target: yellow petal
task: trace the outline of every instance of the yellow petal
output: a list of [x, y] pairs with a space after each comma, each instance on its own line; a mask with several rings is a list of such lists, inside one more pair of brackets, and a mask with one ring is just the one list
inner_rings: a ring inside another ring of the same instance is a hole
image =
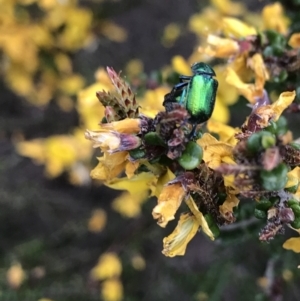
[[122, 27], [111, 21], [106, 21], [104, 22], [102, 21], [101, 33], [106, 37], [112, 41], [117, 42], [124, 42], [127, 38], [128, 34], [126, 30]]
[[101, 294], [104, 301], [121, 301], [123, 298], [123, 286], [120, 280], [116, 279], [108, 279], [110, 280], [106, 280], [102, 283]]
[[160, 195], [163, 189], [167, 183], [175, 178], [175, 176], [173, 172], [169, 169], [167, 169], [167, 171], [161, 175], [158, 179], [157, 183], [156, 188], [153, 195], [159, 198]]
[[254, 84], [248, 84], [243, 82], [236, 72], [232, 68], [228, 68], [227, 71], [226, 82], [231, 85], [238, 89], [238, 90], [245, 98], [249, 100], [249, 102], [254, 104], [256, 101], [256, 97], [258, 97], [262, 95], [262, 90], [257, 90]]
[[294, 91], [288, 91], [286, 92], [282, 92], [279, 96], [278, 100], [271, 105], [271, 107], [274, 113], [273, 120], [276, 121], [278, 120], [284, 110], [292, 103], [296, 96], [296, 92]]
[[44, 142], [40, 139], [36, 139], [29, 141], [25, 141], [17, 143], [16, 146], [17, 152], [21, 155], [26, 157], [33, 158], [40, 164], [45, 162], [45, 151], [43, 143]]
[[170, 92], [170, 88], [165, 86], [163, 86], [157, 88], [153, 90], [147, 90], [144, 95], [142, 100], [140, 102], [141, 106], [140, 110], [141, 112], [149, 117], [154, 118], [158, 112], [164, 110], [164, 108], [162, 105], [164, 99], [164, 95]]
[[139, 59], [132, 59], [128, 61], [125, 68], [125, 74], [130, 78], [138, 76], [143, 72], [144, 66], [143, 61]]
[[126, 164], [126, 159], [129, 153], [125, 152], [118, 152], [113, 154], [109, 154], [105, 152], [103, 156], [99, 158], [98, 157], [99, 162], [97, 166], [91, 171], [91, 177], [94, 179], [110, 181], [111, 180], [118, 176], [125, 168]]
[[141, 120], [137, 118], [133, 119], [134, 118], [126, 118], [126, 119], [119, 121], [109, 123], [101, 124], [100, 127], [106, 130], [112, 130], [120, 133], [133, 134], [137, 134], [140, 132], [141, 128], [140, 129], [141, 124]]
[[226, 36], [230, 37], [235, 36], [233, 37], [239, 38], [246, 37], [252, 35], [256, 35], [257, 33], [256, 29], [252, 26], [248, 25], [245, 23], [237, 19], [233, 18], [223, 18], [222, 22], [223, 24], [223, 31]]
[[152, 212], [153, 218], [158, 220], [158, 226], [165, 227], [169, 221], [174, 219], [174, 216], [180, 206], [182, 201], [186, 194], [186, 193], [180, 182], [175, 184], [167, 185], [163, 189], [158, 199], [158, 204], [154, 208]]
[[148, 196], [148, 192], [144, 191], [143, 193], [135, 194], [131, 194], [127, 192], [122, 193], [121, 195], [114, 199], [111, 205], [113, 209], [119, 213], [123, 216], [127, 218], [132, 218], [137, 216], [140, 215], [141, 211], [141, 205], [146, 201]]
[[232, 15], [232, 16], [236, 15], [240, 15], [244, 13], [246, 9], [244, 5], [242, 3], [234, 2], [233, 2], [229, 0], [212, 0], [210, 1], [222, 14], [227, 15]]
[[144, 270], [146, 267], [146, 262], [144, 258], [139, 254], [135, 254], [131, 259], [131, 263], [134, 269], [138, 270], [139, 271]]
[[289, 40], [288, 43], [292, 48], [300, 48], [300, 33], [296, 33], [292, 34], [292, 35]]
[[224, 65], [216, 65], [218, 66], [214, 66], [214, 71], [216, 72], [216, 76], [219, 83], [218, 89], [217, 92], [217, 97], [221, 102], [227, 106], [230, 105], [234, 104], [238, 100], [239, 94], [236, 88], [226, 82], [226, 66]]
[[193, 32], [199, 36], [206, 35], [211, 32], [215, 32], [219, 30], [221, 23], [221, 13], [216, 9], [212, 7], [206, 7], [201, 10], [201, 13], [197, 13], [192, 15], [189, 20], [189, 25], [188, 23], [189, 30]]
[[117, 254], [113, 253], [103, 253], [105, 254], [101, 255], [96, 266], [91, 270], [91, 276], [96, 280], [101, 280], [118, 276], [120, 276], [122, 271], [122, 264]]
[[70, 57], [63, 53], [59, 53], [54, 56], [54, 61], [56, 66], [59, 70], [61, 72], [68, 73], [68, 74], [72, 73], [72, 62]]
[[223, 157], [232, 157], [232, 151], [233, 147], [230, 144], [219, 141], [214, 137], [211, 135], [207, 133], [205, 133], [201, 138], [197, 140], [197, 143], [202, 147], [204, 152], [203, 157], [204, 162], [211, 168], [214, 169], [218, 167], [223, 161]]
[[266, 127], [269, 125], [269, 121], [272, 120], [277, 121], [281, 115], [284, 110], [292, 103], [296, 95], [295, 91], [289, 92], [291, 91], [289, 91], [281, 93], [277, 101], [270, 105], [267, 105], [259, 107], [255, 110], [255, 113], [260, 116], [260, 120], [257, 121], [257, 124], [262, 128]]
[[227, 197], [224, 203], [220, 206], [219, 207], [221, 215], [229, 222], [234, 222], [233, 215], [233, 208], [239, 205], [239, 200], [235, 195], [231, 194], [227, 194]]
[[164, 29], [163, 34], [161, 39], [163, 47], [169, 47], [173, 46], [175, 42], [179, 37], [182, 31], [182, 30], [179, 24], [173, 23], [169, 23]]
[[283, 243], [283, 248], [285, 249], [294, 251], [296, 253], [300, 253], [300, 237], [293, 237], [285, 241], [284, 245]]
[[269, 78], [269, 74], [264, 63], [262, 55], [258, 53], [257, 53], [247, 60], [248, 66], [254, 71], [255, 75], [255, 86], [256, 90], [261, 91], [262, 91], [265, 85], [265, 83]]
[[286, 184], [285, 188], [293, 187], [299, 184], [300, 174], [300, 167], [296, 167], [292, 170], [287, 173], [288, 180]]
[[213, 112], [211, 118], [212, 119], [223, 123], [227, 123], [229, 120], [229, 110], [227, 106], [222, 102], [218, 96], [217, 95]]
[[10, 287], [14, 289], [18, 289], [21, 285], [25, 279], [26, 277], [25, 271], [23, 269], [20, 263], [15, 263], [8, 269], [6, 275], [7, 281]]
[[199, 210], [194, 201], [192, 197], [190, 197], [185, 200], [185, 201], [191, 211], [196, 219], [198, 223], [201, 227], [204, 233], [212, 240], [215, 240], [214, 235], [210, 229], [206, 220], [202, 213]]
[[163, 250], [162, 252], [165, 256], [172, 257], [179, 255], [184, 255], [188, 242], [194, 237], [197, 232], [199, 228], [199, 224], [194, 216], [187, 213], [181, 215], [177, 225], [173, 233], [163, 239]]
[[136, 175], [129, 179], [124, 177], [125, 178], [115, 179], [106, 185], [111, 188], [117, 190], [125, 190], [129, 192], [130, 194], [134, 195], [138, 194], [142, 194], [146, 192], [149, 192], [156, 183], [157, 182], [157, 178], [152, 173], [148, 172], [143, 172], [137, 175]]
[[137, 170], [140, 165], [140, 162], [138, 161], [133, 161], [135, 162], [128, 161], [126, 164], [125, 168], [125, 172], [126, 176], [130, 179], [131, 178], [135, 175], [135, 171]]
[[182, 56], [178, 55], [173, 57], [171, 62], [172, 64], [173, 70], [179, 74], [188, 75], [192, 75], [192, 73], [191, 68], [187, 62]]
[[207, 38], [207, 43], [208, 45], [204, 48], [200, 47], [198, 50], [210, 56], [220, 58], [227, 58], [229, 57], [237, 54], [239, 50], [239, 46], [237, 42], [233, 40], [225, 38], [222, 38], [218, 36], [210, 34]]
[[287, 34], [288, 30], [289, 20], [288, 18], [284, 16], [283, 8], [281, 4], [278, 2], [273, 3], [275, 4], [270, 4], [265, 6], [262, 11], [262, 15], [265, 29], [272, 29], [282, 34]]
[[209, 119], [207, 123], [207, 128], [209, 131], [210, 132], [218, 134], [219, 136], [220, 141], [228, 143], [234, 146], [237, 142], [237, 139], [234, 137], [236, 133], [240, 131], [240, 130], [227, 125], [217, 121], [210, 119]]
[[119, 148], [121, 143], [121, 140], [119, 136], [116, 132], [104, 131], [94, 131], [86, 130], [86, 131], [85, 135], [86, 139], [93, 141], [94, 143], [93, 147], [99, 147], [104, 151], [112, 151]]

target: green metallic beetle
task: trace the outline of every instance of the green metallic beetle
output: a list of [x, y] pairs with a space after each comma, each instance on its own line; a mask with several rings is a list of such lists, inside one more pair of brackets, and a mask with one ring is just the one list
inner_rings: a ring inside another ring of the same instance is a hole
[[182, 75], [179, 77], [180, 83], [176, 84], [171, 91], [171, 92], [165, 95], [163, 104], [166, 108], [167, 112], [171, 103], [178, 103], [187, 109], [190, 115], [190, 122], [195, 126], [206, 121], [211, 117], [214, 107], [218, 85], [218, 81], [214, 78], [216, 75], [213, 69], [208, 65], [202, 62], [199, 62], [192, 65], [191, 70], [192, 68], [193, 76], [188, 76]]

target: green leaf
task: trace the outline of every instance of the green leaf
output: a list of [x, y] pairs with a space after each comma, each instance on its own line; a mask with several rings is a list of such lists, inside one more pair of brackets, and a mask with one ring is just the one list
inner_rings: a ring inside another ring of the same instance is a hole
[[288, 177], [287, 179], [288, 168], [285, 163], [281, 163], [271, 171], [264, 170], [260, 172], [260, 176], [262, 183], [262, 187], [267, 190], [270, 191], [276, 191], [284, 188], [287, 182]]

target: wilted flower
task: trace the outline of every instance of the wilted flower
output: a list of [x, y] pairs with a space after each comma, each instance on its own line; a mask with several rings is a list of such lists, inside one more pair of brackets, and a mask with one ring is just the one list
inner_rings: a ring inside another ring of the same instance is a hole
[[200, 226], [197, 220], [194, 216], [187, 213], [188, 214], [182, 214], [179, 219], [178, 224], [172, 234], [165, 238], [164, 237], [163, 243], [164, 245], [162, 253], [169, 257], [173, 257], [179, 255], [184, 255], [188, 242], [194, 237], [198, 230]]
[[186, 194], [185, 190], [184, 189], [180, 183], [175, 183], [177, 184], [171, 184], [164, 187], [158, 199], [158, 205], [153, 209], [152, 214], [154, 219], [158, 219], [158, 223], [161, 227], [165, 227], [169, 221], [174, 219], [175, 218], [175, 214]]

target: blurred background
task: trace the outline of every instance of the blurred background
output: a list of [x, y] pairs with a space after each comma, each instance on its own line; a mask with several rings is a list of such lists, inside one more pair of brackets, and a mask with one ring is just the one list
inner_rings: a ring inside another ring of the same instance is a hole
[[[228, 1], [172, 0], [0, 0], [0, 125], [0, 206], [1, 237], [0, 242], [0, 300], [87, 301], [91, 300], [118, 301], [209, 300], [213, 301], [242, 300], [300, 300], [299, 271], [300, 258], [296, 254], [281, 247], [286, 237], [280, 237], [268, 244], [258, 242], [258, 233], [261, 227], [260, 221], [251, 219], [254, 206], [246, 203], [238, 214], [238, 219], [247, 221], [222, 230], [222, 238], [212, 242], [201, 233], [189, 244], [185, 257], [166, 258], [162, 253], [162, 239], [170, 233], [175, 226], [175, 221], [165, 229], [158, 227], [151, 214], [157, 200], [151, 199], [139, 204], [123, 199], [120, 194], [90, 179], [89, 173], [96, 164], [99, 154], [84, 137], [84, 129], [96, 129], [104, 111], [95, 96], [96, 91], [111, 88], [104, 67], [111, 66], [128, 80], [139, 98], [160, 103], [173, 78], [186, 72], [182, 66], [205, 59], [196, 51], [207, 33], [215, 31], [222, 16], [233, 16], [259, 25], [261, 9], [272, 1], [254, 1], [232, 2]], [[237, 104], [236, 91], [232, 91], [227, 102], [220, 103], [221, 120], [239, 126], [250, 111], [243, 99]], [[291, 120], [293, 126], [297, 126], [297, 120]], [[166, 79], [162, 86], [162, 77], [165, 73]]]

